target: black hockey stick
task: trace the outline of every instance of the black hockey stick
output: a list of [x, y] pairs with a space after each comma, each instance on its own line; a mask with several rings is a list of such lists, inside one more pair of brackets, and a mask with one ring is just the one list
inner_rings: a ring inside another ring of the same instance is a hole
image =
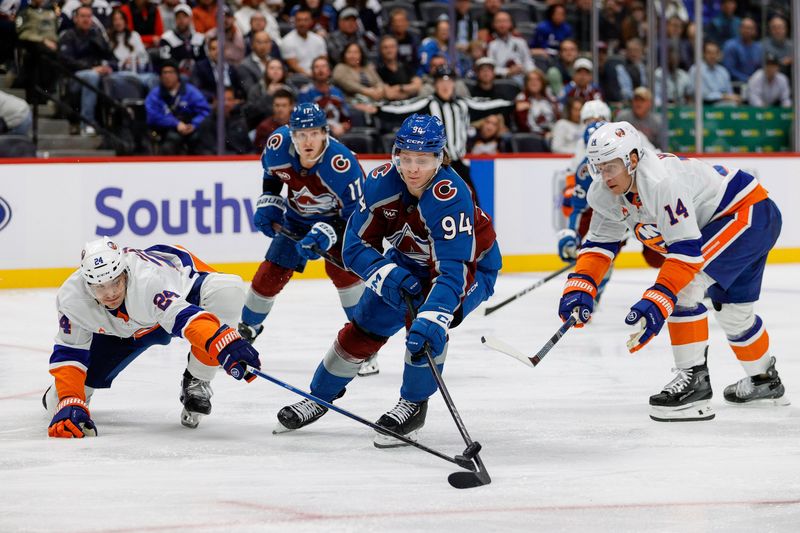
[[537, 353], [532, 356], [527, 355], [497, 338], [482, 336], [480, 341], [490, 348], [515, 358], [528, 366], [536, 367], [546, 355], [564, 335], [565, 333], [577, 323], [578, 317], [577, 312], [573, 312], [570, 316]]
[[515, 294], [496, 305], [485, 308], [484, 315], [486, 316], [494, 312], [539, 287], [563, 273], [567, 271], [573, 267], [575, 263], [571, 262], [560, 269], [539, 280], [529, 287]]
[[[447, 455], [434, 449], [419, 443], [405, 436], [371, 422], [342, 408], [336, 406], [305, 391], [280, 380], [253, 367], [248, 366], [247, 371], [257, 376], [267, 380], [316, 403], [369, 427], [379, 433], [395, 438], [421, 450], [468, 470], [475, 471], [475, 466], [471, 460], [460, 455], [453, 457]], [[462, 472], [451, 474], [451, 477], [460, 473]]]
[[[474, 461], [477, 466], [477, 472], [473, 467], [472, 472], [456, 472], [449, 475], [448, 480], [452, 487], [461, 489], [477, 487], [491, 483], [491, 479], [479, 455], [481, 448], [480, 443], [472, 440], [456, 408], [448, 390], [431, 354], [429, 347], [426, 343], [422, 349], [435, 380], [450, 413], [466, 445], [464, 452], [455, 459], [459, 461], [463, 459]], [[411, 295], [404, 293], [407, 306], [412, 318], [416, 318], [416, 312]]]
[[[327, 251], [320, 249], [317, 245], [313, 245], [311, 249], [323, 258], [334, 265], [346, 271], [347, 269], [340, 260], [334, 257]], [[300, 242], [303, 238], [303, 236], [294, 233], [282, 226], [281, 226], [278, 232], [295, 242]]]

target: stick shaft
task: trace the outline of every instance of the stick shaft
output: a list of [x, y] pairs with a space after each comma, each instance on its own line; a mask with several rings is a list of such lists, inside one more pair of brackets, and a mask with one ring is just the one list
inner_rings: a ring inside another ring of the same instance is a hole
[[496, 311], [519, 298], [532, 291], [558, 276], [572, 268], [575, 263], [569, 263], [560, 269], [539, 280], [529, 287], [522, 290], [496, 305], [485, 308], [485, 315], [488, 315]]
[[531, 361], [534, 366], [538, 365], [547, 354], [564, 335], [567, 331], [575, 325], [578, 319], [576, 313], [573, 313], [534, 356], [530, 358]]

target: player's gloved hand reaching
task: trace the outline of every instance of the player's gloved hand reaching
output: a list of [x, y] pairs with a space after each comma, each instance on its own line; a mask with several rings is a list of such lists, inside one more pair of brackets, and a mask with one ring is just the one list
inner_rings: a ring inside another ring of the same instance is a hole
[[318, 259], [321, 255], [315, 251], [315, 248], [322, 251], [328, 251], [336, 244], [338, 237], [334, 229], [331, 225], [324, 222], [316, 222], [302, 240], [296, 243], [296, 247], [299, 254], [306, 259], [311, 260]]
[[60, 401], [56, 408], [56, 413], [51, 422], [48, 431], [49, 437], [64, 438], [82, 438], [86, 436], [97, 436], [97, 429], [90, 417], [88, 406], [84, 401], [76, 397], [68, 397]]
[[382, 267], [374, 273], [368, 278], [366, 283], [369, 288], [381, 296], [386, 303], [395, 309], [400, 310], [406, 309], [405, 294], [409, 295], [416, 301], [421, 294], [422, 288], [420, 281], [407, 270], [394, 264], [390, 264]]
[[260, 196], [256, 204], [256, 211], [253, 218], [255, 224], [262, 233], [268, 237], [273, 238], [277, 235], [273, 224], [283, 225], [284, 221], [284, 216], [286, 208], [284, 199], [280, 195], [266, 194]]
[[590, 276], [573, 273], [568, 276], [559, 305], [559, 315], [563, 321], [567, 320], [576, 308], [578, 311], [578, 321], [574, 326], [579, 328], [590, 319], [593, 311], [594, 304], [594, 300], [597, 294], [597, 286]]
[[246, 367], [249, 366], [260, 369], [260, 361], [258, 353], [251, 344], [244, 340], [235, 329], [223, 325], [206, 344], [206, 349], [211, 356], [215, 357], [228, 374], [238, 380], [244, 379], [249, 382], [253, 381], [256, 376], [246, 371]]
[[671, 291], [662, 285], [656, 284], [644, 292], [641, 300], [632, 306], [629, 313], [625, 319], [625, 324], [638, 326], [639, 330], [630, 336], [627, 345], [630, 352], [634, 353], [642, 348], [659, 333], [667, 319], [674, 310], [677, 298]]
[[432, 311], [425, 311], [418, 314], [411, 324], [406, 341], [406, 346], [414, 359], [422, 356], [425, 344], [429, 346], [432, 357], [436, 357], [443, 352], [447, 339], [447, 330], [452, 319], [449, 315]]
[[558, 252], [559, 256], [563, 261], [568, 262], [575, 261], [577, 257], [577, 252], [579, 244], [579, 238], [575, 230], [566, 228], [559, 231], [557, 235], [558, 239]]

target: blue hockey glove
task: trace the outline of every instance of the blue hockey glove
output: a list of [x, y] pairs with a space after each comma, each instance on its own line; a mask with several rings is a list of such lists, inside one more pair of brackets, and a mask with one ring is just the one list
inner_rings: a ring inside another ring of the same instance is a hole
[[594, 302], [597, 292], [597, 287], [594, 281], [587, 275], [571, 273], [568, 277], [559, 305], [559, 309], [558, 314], [564, 322], [568, 319], [576, 308], [578, 311], [578, 321], [574, 326], [578, 328], [583, 327], [583, 324], [589, 321], [593, 312]]
[[387, 304], [397, 310], [402, 310], [406, 308], [405, 295], [407, 292], [416, 302], [422, 291], [422, 286], [418, 279], [405, 269], [392, 263], [382, 267], [375, 272], [367, 279], [366, 283], [368, 287], [382, 297]]
[[60, 401], [56, 408], [57, 411], [50, 424], [48, 431], [49, 437], [62, 438], [82, 438], [86, 436], [97, 436], [97, 428], [91, 419], [87, 404], [79, 398], [75, 397], [68, 397]]
[[224, 324], [206, 344], [206, 351], [216, 359], [229, 375], [238, 380], [244, 379], [249, 382], [253, 381], [256, 376], [246, 371], [246, 367], [250, 366], [260, 369], [260, 361], [258, 353], [251, 344], [241, 338], [237, 331]]
[[629, 313], [625, 319], [625, 324], [638, 326], [639, 330], [630, 336], [627, 345], [630, 353], [634, 353], [642, 348], [659, 333], [667, 319], [674, 310], [677, 298], [670, 290], [660, 284], [656, 284], [644, 292], [641, 300], [632, 306]]
[[314, 247], [322, 251], [327, 251], [336, 244], [338, 237], [334, 229], [331, 225], [324, 222], [316, 222], [302, 240], [296, 243], [296, 247], [299, 254], [306, 259], [311, 260], [318, 259], [321, 255], [314, 250]]
[[412, 323], [406, 341], [406, 346], [414, 359], [422, 355], [425, 344], [427, 343], [432, 357], [436, 357], [443, 352], [447, 341], [447, 332], [453, 316], [447, 314], [434, 311], [425, 311], [418, 314]]
[[558, 254], [561, 259], [566, 262], [571, 262], [577, 260], [577, 251], [579, 244], [579, 238], [576, 232], [571, 229], [566, 228], [558, 231]]
[[286, 208], [284, 199], [280, 196], [271, 194], [262, 194], [259, 198], [256, 204], [256, 211], [253, 219], [256, 226], [262, 233], [268, 237], [273, 238], [277, 235], [273, 224], [283, 225]]

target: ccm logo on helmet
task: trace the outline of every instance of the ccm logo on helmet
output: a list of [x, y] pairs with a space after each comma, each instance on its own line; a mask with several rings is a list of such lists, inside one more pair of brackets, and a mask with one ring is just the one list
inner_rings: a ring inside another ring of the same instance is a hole
[[333, 157], [331, 161], [333, 169], [338, 172], [342, 173], [347, 172], [351, 167], [351, 161], [340, 154], [338, 154]]
[[442, 201], [448, 200], [454, 197], [457, 193], [457, 189], [452, 186], [452, 182], [449, 180], [442, 180], [435, 185], [433, 189], [433, 193], [436, 198]]

